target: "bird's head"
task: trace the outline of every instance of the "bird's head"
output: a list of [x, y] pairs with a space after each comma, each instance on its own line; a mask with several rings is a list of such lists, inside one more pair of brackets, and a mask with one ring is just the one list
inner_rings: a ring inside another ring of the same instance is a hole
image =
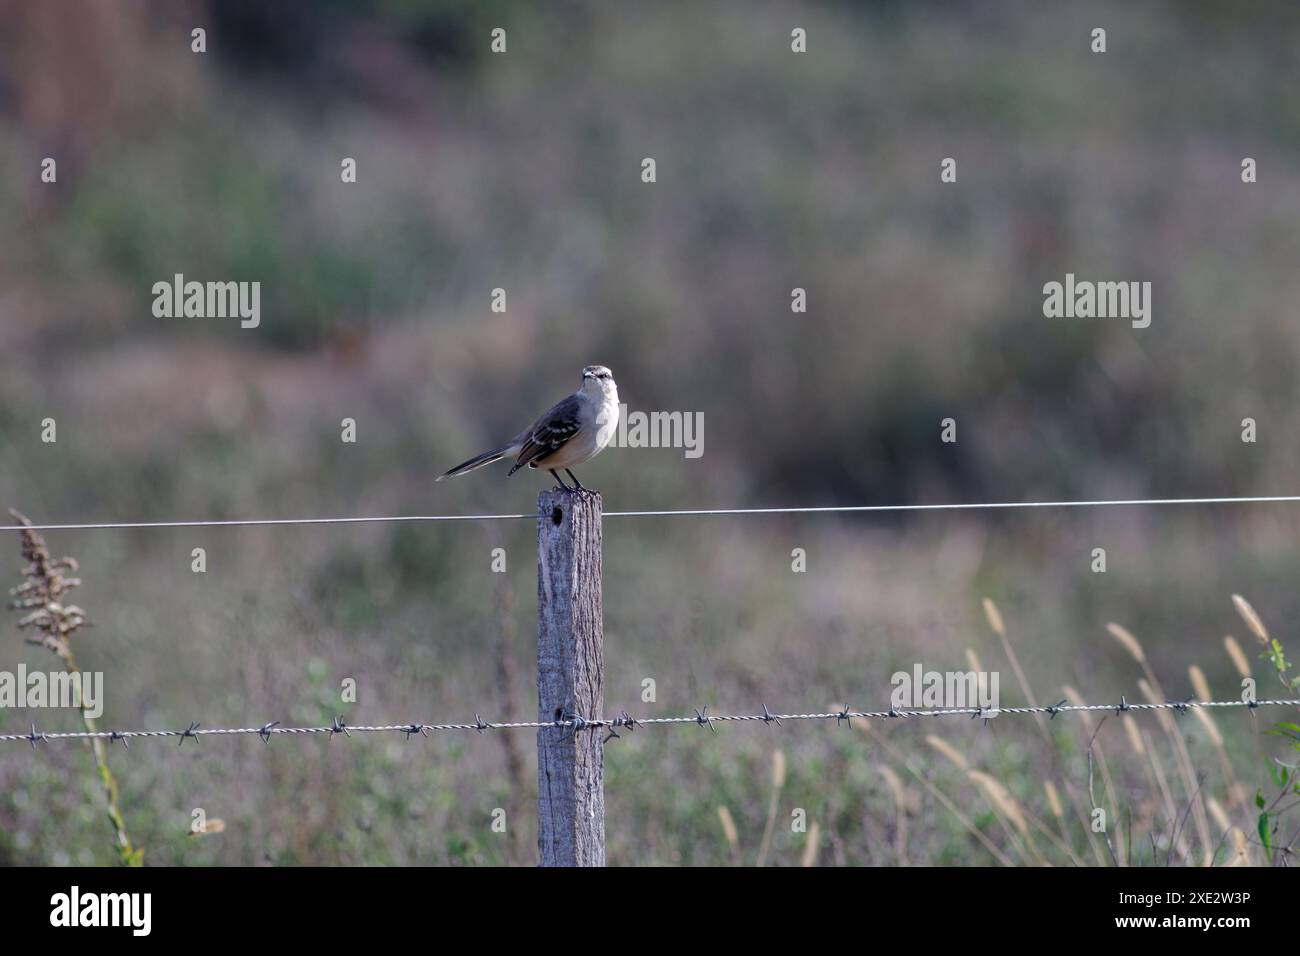
[[617, 395], [616, 386], [611, 371], [606, 367], [598, 365], [584, 367], [582, 375], [582, 390], [588, 394], [594, 396]]

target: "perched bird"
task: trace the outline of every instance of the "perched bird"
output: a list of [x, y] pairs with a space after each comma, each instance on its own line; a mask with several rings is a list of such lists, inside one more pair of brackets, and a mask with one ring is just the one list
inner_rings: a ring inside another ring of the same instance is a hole
[[563, 469], [579, 491], [586, 491], [570, 469], [591, 459], [609, 444], [617, 427], [620, 411], [617, 387], [610, 369], [594, 364], [583, 369], [581, 386], [576, 392], [557, 403], [530, 426], [505, 445], [479, 455], [451, 469], [435, 480], [458, 476], [506, 458], [515, 459], [509, 475], [523, 467], [547, 469], [564, 490], [571, 490], [559, 475], [557, 469]]

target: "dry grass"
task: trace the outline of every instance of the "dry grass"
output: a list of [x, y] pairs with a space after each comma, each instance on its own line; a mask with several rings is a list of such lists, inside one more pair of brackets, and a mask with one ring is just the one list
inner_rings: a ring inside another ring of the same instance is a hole
[[1251, 631], [1257, 638], [1261, 644], [1266, 645], [1270, 642], [1270, 637], [1261, 619], [1251, 604], [1245, 598], [1235, 593], [1231, 598], [1236, 609]]
[[[11, 609], [28, 611], [17, 623], [18, 629], [36, 632], [28, 641], [45, 647], [59, 658], [69, 673], [80, 673], [72, 646], [72, 638], [80, 629], [91, 624], [82, 608], [64, 601], [68, 592], [81, 585], [81, 579], [73, 576], [78, 570], [78, 564], [72, 556], [53, 559], [42, 536], [32, 528], [32, 521], [12, 508], [9, 513], [25, 529], [19, 532], [22, 557], [27, 563], [21, 572], [26, 581], [10, 590], [13, 597]], [[90, 742], [105, 803], [105, 811], [114, 832], [114, 848], [121, 863], [131, 866], [143, 865], [143, 848], [133, 847], [119, 803], [120, 795], [119, 786], [108, 764], [106, 743], [101, 739], [93, 737]], [[87, 712], [83, 702], [79, 702], [83, 724], [88, 732], [97, 731], [96, 722]]]
[[716, 809], [725, 839], [732, 854], [734, 863], [740, 866], [740, 852], [739, 831], [733, 816], [727, 806], [720, 806]]
[[1239, 643], [1233, 636], [1229, 635], [1224, 637], [1224, 646], [1236, 670], [1242, 678], [1250, 678], [1252, 674], [1250, 664]]
[[[1041, 815], [1014, 789], [1013, 778], [979, 763], [969, 751], [932, 732], [922, 738], [952, 771], [917, 762], [890, 741], [888, 729], [861, 727], [887, 759], [875, 765], [893, 798], [893, 848], [900, 864], [910, 859], [905, 839], [911, 807], [924, 816], [927, 796], [935, 813], [946, 813], [1001, 864], [1080, 865], [1089, 850], [1106, 854], [1101, 862], [1117, 865], [1261, 865], [1271, 862], [1258, 840], [1251, 837], [1253, 812], [1248, 799], [1251, 789], [1239, 778], [1219, 724], [1209, 712], [1195, 708], [1192, 723], [1170, 711], [1118, 715], [1118, 733], [1127, 745], [1119, 759], [1107, 751], [1106, 718], [1087, 713], [1075, 714], [1087, 764], [1087, 781], [1081, 780], [1063, 758], [1066, 736], [1043, 733], [1050, 760], [1059, 772], [1041, 781]], [[1139, 638], [1124, 626], [1110, 622], [1105, 630], [1139, 666], [1136, 689], [1147, 702], [1162, 703], [1169, 699]], [[1035, 699], [1010, 641], [1006, 620], [993, 600], [983, 601], [984, 616], [1001, 645], [1027, 699]], [[1091, 779], [1094, 764], [1101, 774], [1107, 810], [1107, 831], [1094, 835], [1090, 825], [1099, 794]], [[1245, 600], [1235, 595], [1232, 602], [1262, 644], [1271, 640], [1261, 618]], [[1216, 700], [1204, 667], [1188, 665], [1188, 679], [1197, 700]], [[1223, 642], [1232, 668], [1248, 675], [1249, 663], [1231, 636]], [[920, 783], [923, 792], [910, 796], [896, 767], [903, 769]], [[1075, 704], [1085, 700], [1075, 687], [1064, 686], [1065, 698]], [[1198, 759], [1213, 754], [1215, 773], [1199, 769]], [[977, 670], [980, 660], [973, 649], [965, 650], [967, 664]]]

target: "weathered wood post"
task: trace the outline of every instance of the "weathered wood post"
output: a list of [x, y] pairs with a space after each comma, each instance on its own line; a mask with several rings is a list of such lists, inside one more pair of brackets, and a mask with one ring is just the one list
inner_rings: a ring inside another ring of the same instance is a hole
[[[538, 675], [539, 721], [560, 720], [567, 713], [595, 719], [603, 714], [603, 624], [601, 530], [602, 500], [598, 494], [579, 495], [556, 489], [539, 494], [538, 633]], [[604, 866], [603, 734], [598, 730], [538, 729], [539, 853], [541, 866]]]

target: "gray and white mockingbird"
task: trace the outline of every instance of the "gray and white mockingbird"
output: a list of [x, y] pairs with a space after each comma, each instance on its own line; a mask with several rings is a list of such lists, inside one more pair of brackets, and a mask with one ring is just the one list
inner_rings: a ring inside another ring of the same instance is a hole
[[571, 491], [557, 472], [563, 469], [580, 492], [586, 491], [570, 468], [590, 460], [610, 443], [618, 424], [620, 409], [616, 384], [609, 369], [594, 364], [583, 369], [581, 386], [576, 392], [556, 404], [526, 429], [505, 445], [479, 455], [451, 469], [435, 480], [458, 476], [509, 457], [515, 459], [509, 475], [523, 467], [547, 469], [563, 489]]

